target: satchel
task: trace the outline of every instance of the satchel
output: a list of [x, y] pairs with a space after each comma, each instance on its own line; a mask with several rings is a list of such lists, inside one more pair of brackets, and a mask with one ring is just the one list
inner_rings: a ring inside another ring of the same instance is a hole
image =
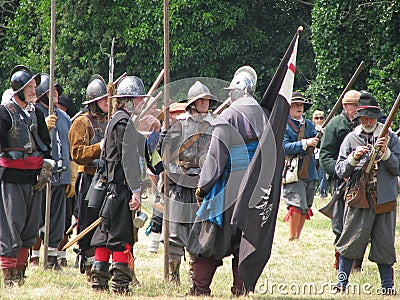
[[286, 160], [286, 162], [283, 176], [282, 183], [285, 184], [296, 182], [298, 181], [298, 163], [299, 159], [298, 156], [293, 156], [295, 157], [290, 157], [290, 158]]
[[[295, 182], [297, 182], [299, 178], [298, 177], [298, 169], [299, 159], [298, 155], [294, 156], [289, 156], [285, 161], [285, 165], [282, 178], [282, 184], [287, 184]], [[301, 140], [304, 136], [305, 126], [305, 122], [300, 128], [298, 132], [298, 141], [302, 141]], [[293, 125], [289, 118], [289, 124], [295, 126]], [[293, 130], [295, 130], [296, 131], [294, 127]]]

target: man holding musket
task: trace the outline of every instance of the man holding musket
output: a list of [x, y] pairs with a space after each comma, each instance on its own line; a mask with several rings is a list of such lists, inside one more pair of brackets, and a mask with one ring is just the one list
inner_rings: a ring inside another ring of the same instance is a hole
[[12, 69], [10, 78], [13, 95], [10, 101], [0, 107], [0, 142], [1, 146], [0, 159], [1, 200], [0, 205], [0, 262], [5, 288], [23, 284], [29, 249], [34, 243], [39, 227], [40, 215], [41, 191], [49, 181], [51, 176], [51, 170], [55, 163], [51, 159], [50, 137], [44, 118], [43, 113], [32, 105], [32, 101], [36, 98], [36, 87], [41, 83], [39, 74], [33, 75], [29, 68], [20, 65]]
[[[360, 124], [354, 130], [346, 136], [340, 148], [339, 156], [335, 166], [336, 173], [342, 179], [348, 178], [349, 182], [355, 182], [347, 187], [345, 197], [346, 203], [343, 220], [343, 230], [335, 246], [339, 254], [339, 267], [337, 291], [343, 292], [346, 288], [354, 259], [359, 259], [363, 256], [366, 246], [370, 243], [369, 261], [377, 263], [381, 279], [382, 293], [391, 294], [393, 286], [393, 265], [396, 261], [395, 245], [394, 245], [396, 222], [396, 200], [398, 192], [397, 178], [400, 174], [400, 142], [398, 138], [389, 128], [397, 109], [388, 118], [384, 125], [377, 121], [384, 116], [375, 98], [367, 92], [362, 92], [360, 97], [359, 104], [355, 118], [359, 118]], [[372, 155], [377, 154], [376, 158]]]
[[[321, 140], [319, 161], [325, 172], [329, 175], [329, 179], [332, 190], [332, 195], [334, 195], [335, 191], [342, 181], [342, 180], [338, 178], [335, 172], [335, 166], [339, 153], [340, 146], [347, 134], [353, 130], [356, 125], [357, 127], [358, 120], [354, 120], [360, 97], [360, 92], [354, 90], [350, 90], [344, 94], [342, 101], [343, 110], [339, 115], [334, 117], [326, 126]], [[335, 244], [338, 239], [343, 227], [344, 199], [340, 199], [334, 203], [332, 222], [332, 229], [335, 235]], [[355, 260], [355, 264], [354, 268], [357, 270], [361, 270], [362, 257], [360, 260]], [[335, 250], [335, 260], [334, 265], [335, 269], [338, 269], [338, 254]]]

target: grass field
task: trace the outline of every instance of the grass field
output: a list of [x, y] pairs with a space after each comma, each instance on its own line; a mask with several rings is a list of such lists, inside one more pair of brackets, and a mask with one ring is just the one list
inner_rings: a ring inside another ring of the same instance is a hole
[[[350, 290], [348, 294], [342, 295], [332, 295], [332, 287], [336, 282], [336, 272], [332, 266], [334, 250], [332, 243], [334, 238], [330, 225], [330, 220], [317, 211], [323, 204], [317, 196], [313, 207], [314, 215], [305, 225], [299, 241], [289, 242], [288, 224], [282, 221], [287, 210], [281, 202], [271, 257], [258, 282], [255, 293], [249, 297], [259, 299], [337, 299], [385, 299], [379, 293], [380, 282], [377, 265], [365, 259], [362, 272], [350, 276]], [[68, 254], [69, 265], [62, 272], [44, 271], [42, 267], [28, 268], [26, 281], [24, 286], [4, 290], [1, 278], [0, 299], [117, 299], [125, 297], [104, 293], [94, 293], [78, 270], [73, 267], [75, 256], [70, 248]], [[138, 299], [150, 298], [161, 299], [168, 299], [187, 298], [186, 294], [190, 287], [188, 279], [188, 262], [182, 262], [181, 269], [181, 285], [177, 287], [164, 281], [163, 264], [163, 243], [156, 254], [147, 253], [147, 245], [149, 238], [140, 230], [140, 242], [135, 245], [135, 268], [137, 276], [142, 285], [133, 288], [134, 294], [129, 298]], [[211, 287], [213, 299], [227, 299], [231, 298], [230, 289], [232, 278], [230, 266], [231, 258], [226, 258], [222, 267], [218, 268]], [[396, 280], [400, 274], [398, 267], [395, 264], [395, 287], [399, 286]], [[399, 250], [399, 241], [396, 241], [396, 249]], [[146, 207], [151, 207], [151, 203], [145, 203]], [[392, 300], [400, 296], [392, 296]], [[400, 228], [397, 225], [397, 235]]]

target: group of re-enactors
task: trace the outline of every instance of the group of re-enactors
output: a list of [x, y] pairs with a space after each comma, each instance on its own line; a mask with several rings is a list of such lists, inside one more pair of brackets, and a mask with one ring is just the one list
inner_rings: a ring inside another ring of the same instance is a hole
[[[334, 267], [337, 271], [338, 282], [334, 290], [335, 294], [349, 292], [348, 285], [351, 272], [362, 272], [362, 264], [366, 248], [370, 244], [369, 260], [377, 264], [381, 281], [380, 294], [395, 295], [393, 265], [396, 261], [395, 243], [396, 213], [398, 186], [398, 177], [400, 173], [400, 145], [399, 138], [390, 128], [386, 135], [380, 137], [386, 118], [374, 96], [365, 91], [348, 90], [342, 98], [342, 112], [331, 119], [322, 132], [322, 139], [317, 138], [317, 132], [312, 121], [305, 118], [304, 113], [313, 105], [297, 92], [293, 93], [283, 146], [286, 156], [298, 156], [299, 160], [298, 170], [302, 166], [308, 147], [320, 147], [319, 164], [329, 176], [333, 196], [336, 192], [340, 198], [333, 204], [332, 229], [334, 234], [335, 258]], [[311, 210], [314, 199], [317, 176], [315, 158], [311, 157], [308, 166], [308, 178], [300, 178], [295, 182], [283, 184], [282, 195], [288, 210], [285, 220], [289, 222], [289, 241], [298, 241], [305, 222], [314, 214]], [[377, 157], [373, 163], [370, 174], [364, 173], [366, 177], [365, 184], [344, 184], [348, 182], [358, 182], [353, 176], [361, 176], [369, 156], [374, 148], [379, 149]], [[357, 201], [362, 194], [364, 201]]]
[[[163, 132], [157, 114], [141, 115], [144, 99], [149, 99], [141, 79], [135, 76], [126, 76], [118, 82], [115, 95], [108, 94], [107, 85], [100, 75], [92, 75], [86, 90], [85, 109], [72, 119], [62, 110], [56, 108], [54, 115], [48, 113], [50, 87], [48, 74], [34, 75], [27, 66], [17, 66], [10, 72], [10, 95], [0, 107], [0, 179], [1, 189], [0, 222], [0, 258], [4, 287], [23, 286], [30, 249], [43, 239], [44, 221], [44, 206], [46, 190], [50, 185], [52, 198], [47, 266], [60, 271], [57, 256], [61, 244], [65, 244], [66, 214], [66, 200], [76, 192], [77, 233], [81, 232], [100, 217], [100, 224], [78, 242], [81, 273], [85, 273], [87, 280], [94, 291], [109, 291], [109, 280], [113, 293], [127, 295], [132, 293], [130, 284], [139, 285], [134, 272], [133, 247], [138, 238], [132, 219], [133, 213], [141, 211], [141, 186], [148, 166], [153, 172], [151, 156], [161, 149], [170, 149], [171, 158], [164, 166], [169, 178], [169, 263], [170, 281], [180, 284], [180, 264], [185, 251], [189, 252], [190, 274], [192, 285], [188, 295], [207, 296], [211, 294], [210, 286], [217, 267], [222, 265], [222, 259], [232, 255], [232, 296], [239, 296], [248, 294], [238, 270], [240, 242], [243, 234], [231, 221], [236, 196], [241, 180], [250, 162], [241, 158], [243, 151], [251, 152], [256, 147], [267, 122], [265, 114], [253, 96], [256, 88], [257, 74], [250, 66], [244, 66], [237, 70], [229, 86], [230, 106], [216, 117], [209, 112], [216, 107], [217, 99], [202, 82], [196, 81], [189, 90], [183, 113], [175, 120], [171, 120], [171, 131]], [[369, 178], [367, 194], [368, 207], [352, 206], [347, 196], [336, 203], [332, 225], [336, 237], [335, 243], [338, 272], [345, 273], [340, 278], [336, 288], [339, 293], [345, 291], [354, 262], [362, 261], [367, 244], [371, 244], [369, 259], [377, 263], [383, 289], [389, 291], [394, 287], [393, 266], [396, 260], [394, 245], [397, 178], [400, 174], [400, 145], [398, 137], [392, 132], [378, 139], [384, 116], [375, 98], [367, 92], [359, 92], [351, 90], [343, 98], [343, 112], [332, 120], [324, 130], [322, 141], [315, 137], [317, 132], [312, 122], [302, 115], [312, 105], [299, 93], [293, 94], [283, 146], [286, 155], [299, 155], [299, 169], [308, 147], [320, 147], [320, 164], [328, 174], [336, 187], [363, 165], [371, 145], [380, 146], [380, 153]], [[298, 240], [305, 221], [310, 218], [317, 176], [313, 156], [308, 167], [309, 177], [283, 186], [283, 196], [288, 208], [286, 219], [290, 225], [290, 241]], [[106, 195], [99, 207], [90, 207], [86, 196], [95, 173], [101, 165], [107, 180]], [[207, 216], [207, 207], [217, 194], [222, 194], [223, 213]], [[71, 160], [78, 165], [75, 183], [71, 166]], [[54, 102], [62, 91], [56, 83], [54, 93]], [[30, 252], [33, 262], [38, 249]], [[146, 133], [138, 132], [139, 128], [147, 128]], [[112, 107], [107, 106], [111, 96]]]

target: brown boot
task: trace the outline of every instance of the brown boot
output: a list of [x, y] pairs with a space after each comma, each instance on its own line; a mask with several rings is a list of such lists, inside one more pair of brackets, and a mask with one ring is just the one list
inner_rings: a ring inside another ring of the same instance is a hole
[[170, 260], [169, 263], [169, 281], [177, 285], [180, 285], [180, 276], [179, 271], [180, 265], [180, 261], [176, 260]]
[[211, 259], [213, 258], [195, 257], [194, 269], [193, 280], [193, 285], [189, 292], [189, 295], [196, 296], [209, 296], [211, 293], [210, 285], [211, 285], [214, 274], [218, 266], [222, 266], [222, 261]]
[[5, 268], [7, 269], [2, 269], [3, 279], [4, 283], [4, 287], [7, 288], [13, 287], [13, 278], [14, 268]]
[[92, 267], [91, 274], [92, 289], [96, 291], [108, 291], [109, 287], [108, 282], [110, 278], [110, 274], [109, 269], [110, 263], [106, 262], [95, 261]]
[[17, 265], [14, 269], [13, 278], [13, 282], [19, 286], [21, 286], [24, 284], [25, 280], [25, 273], [26, 267], [25, 265], [19, 266]]
[[111, 287], [113, 292], [117, 294], [124, 295], [131, 295], [133, 291], [129, 288], [129, 284], [131, 280], [132, 282], [133, 273], [131, 269], [129, 268], [127, 264], [123, 263], [112, 263], [112, 268], [111, 266], [110, 272], [112, 276], [111, 281]]

